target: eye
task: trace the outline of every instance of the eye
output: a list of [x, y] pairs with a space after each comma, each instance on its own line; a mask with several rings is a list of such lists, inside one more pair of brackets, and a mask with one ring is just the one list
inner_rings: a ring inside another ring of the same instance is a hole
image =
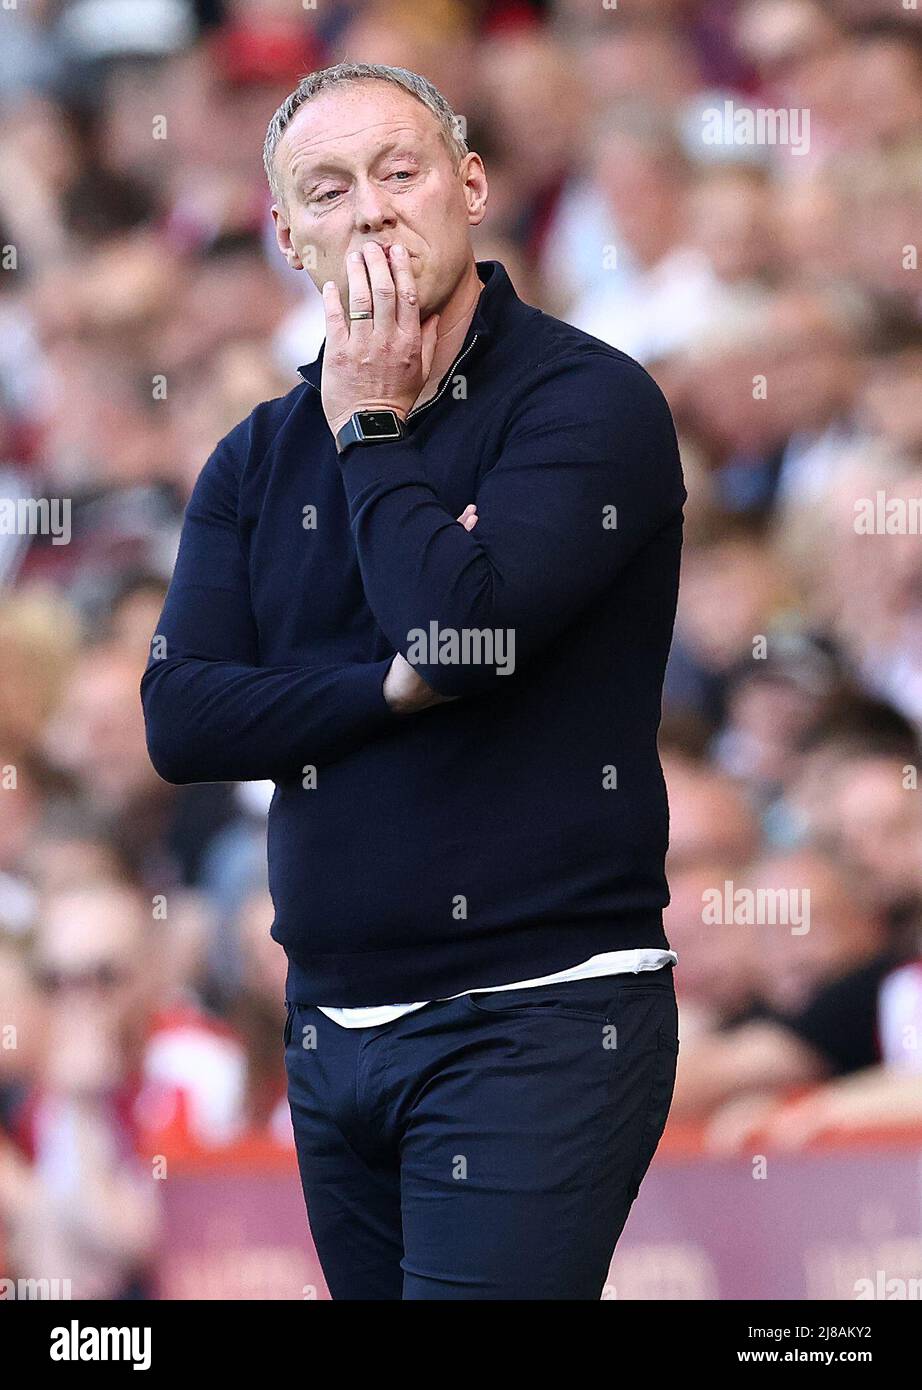
[[397, 170], [389, 177], [396, 178], [408, 178], [412, 177], [412, 172], [408, 170]]

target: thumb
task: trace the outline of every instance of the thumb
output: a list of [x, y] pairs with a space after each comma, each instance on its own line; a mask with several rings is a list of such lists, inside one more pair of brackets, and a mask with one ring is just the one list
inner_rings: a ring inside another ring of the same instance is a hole
[[424, 381], [428, 379], [434, 358], [437, 341], [437, 334], [439, 319], [439, 315], [432, 315], [421, 328], [421, 362]]

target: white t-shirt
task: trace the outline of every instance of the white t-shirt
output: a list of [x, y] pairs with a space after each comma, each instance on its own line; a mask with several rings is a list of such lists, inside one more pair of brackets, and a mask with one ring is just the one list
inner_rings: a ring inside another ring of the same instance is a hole
[[[545, 976], [498, 986], [482, 987], [464, 991], [446, 999], [458, 998], [465, 994], [518, 989], [571, 980], [593, 978], [624, 973], [636, 973], [659, 969], [669, 964], [677, 964], [676, 952], [654, 948], [624, 950], [601, 953], [576, 966]], [[424, 1007], [429, 1003], [443, 1000], [391, 1005], [340, 1008], [319, 1006], [321, 1012], [343, 1027], [352, 1028], [377, 1026]]]

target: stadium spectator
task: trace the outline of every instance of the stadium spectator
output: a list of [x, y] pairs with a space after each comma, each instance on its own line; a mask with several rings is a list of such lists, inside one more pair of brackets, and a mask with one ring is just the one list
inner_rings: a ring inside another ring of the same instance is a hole
[[[146, 758], [138, 688], [193, 483], [216, 442], [260, 401], [288, 392], [324, 337], [320, 296], [278, 258], [259, 153], [268, 118], [302, 72], [342, 58], [398, 63], [425, 72], [463, 114], [469, 142], [485, 156], [492, 191], [476, 254], [505, 264], [520, 296], [640, 357], [665, 390], [677, 421], [688, 493], [682, 587], [660, 739], [671, 804], [669, 932], [676, 950], [682, 1041], [676, 1112], [705, 1118], [711, 1145], [731, 1150], [751, 1139], [796, 1147], [831, 1129], [918, 1119], [922, 924], [922, 303], [917, 256], [922, 205], [922, 40], [915, 10], [880, 0], [656, 0], [610, 7], [573, 0], [330, 0], [315, 8], [256, 0], [61, 0], [0, 8], [0, 1029], [15, 1028], [16, 1047], [0, 1047], [0, 1241], [5, 1266], [71, 1273], [76, 1297], [148, 1293], [158, 1214], [149, 1156], [178, 1144], [225, 1145], [251, 1133], [291, 1144], [279, 1079], [283, 984], [265, 882], [265, 815], [273, 784], [166, 786]], [[812, 888], [810, 932], [702, 918], [703, 895], [725, 885]], [[707, 112], [736, 109], [810, 114], [804, 140], [706, 140]], [[64, 499], [67, 543], [16, 507]], [[68, 999], [67, 1048], [48, 1019]], [[74, 1182], [88, 1197], [75, 1220]]]

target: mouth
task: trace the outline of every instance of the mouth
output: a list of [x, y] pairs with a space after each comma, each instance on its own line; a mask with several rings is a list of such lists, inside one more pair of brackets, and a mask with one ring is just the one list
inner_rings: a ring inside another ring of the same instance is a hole
[[[391, 244], [386, 244], [370, 239], [375, 244], [379, 245], [384, 252], [389, 264], [391, 259], [391, 253], [393, 248]], [[419, 257], [416, 253], [408, 250], [408, 255], [411, 260], [418, 261]]]

